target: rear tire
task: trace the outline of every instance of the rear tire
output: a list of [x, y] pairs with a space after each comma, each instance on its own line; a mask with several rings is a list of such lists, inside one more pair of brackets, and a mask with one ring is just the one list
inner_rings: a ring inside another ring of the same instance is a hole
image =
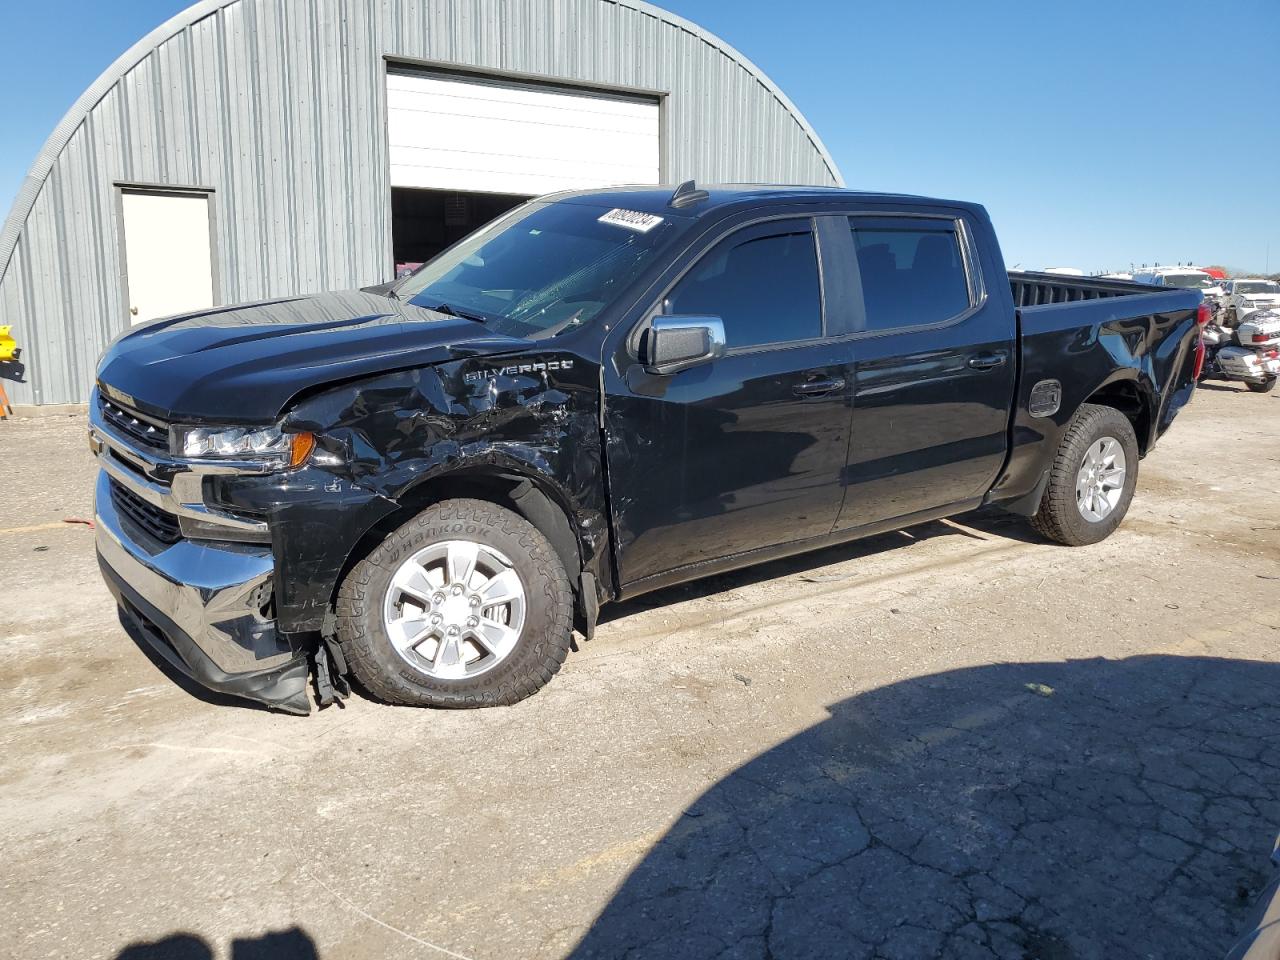
[[[340, 586], [337, 601], [337, 639], [351, 671], [362, 686], [377, 698], [395, 704], [456, 708], [473, 708], [517, 703], [546, 685], [562, 666], [570, 646], [573, 606], [571, 588], [563, 565], [545, 536], [525, 519], [493, 503], [468, 499], [452, 499], [433, 505], [396, 530], [352, 569]], [[454, 576], [455, 554], [471, 555], [471, 567]], [[489, 597], [518, 595], [519, 600], [489, 605]]]
[[[1139, 452], [1135, 431], [1128, 418], [1114, 408], [1084, 403], [1066, 429], [1050, 469], [1050, 479], [1036, 515], [1031, 520], [1032, 526], [1045, 537], [1068, 546], [1090, 545], [1105, 539], [1120, 525], [1131, 503], [1137, 480]], [[1089, 473], [1091, 456], [1098, 462], [1097, 474], [1105, 478], [1120, 463], [1123, 474], [1116, 477], [1120, 485], [1106, 490], [1101, 498], [1090, 497], [1089, 491], [1095, 489]], [[1113, 441], [1119, 447], [1119, 456], [1114, 455], [1115, 448], [1106, 442]], [[1099, 456], [1104, 451], [1110, 456]]]
[[1269, 393], [1274, 389], [1279, 378], [1272, 377], [1262, 383], [1246, 382], [1247, 389], [1251, 392], [1262, 394]]

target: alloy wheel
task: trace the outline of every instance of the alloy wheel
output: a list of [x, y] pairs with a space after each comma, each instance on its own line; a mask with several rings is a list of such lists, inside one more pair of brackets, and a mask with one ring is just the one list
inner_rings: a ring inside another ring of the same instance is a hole
[[495, 549], [472, 541], [452, 540], [429, 545], [403, 562], [392, 577], [384, 599], [383, 620], [388, 640], [399, 655], [418, 671], [438, 680], [465, 680], [492, 669], [508, 657], [521, 637], [526, 611], [526, 589], [510, 560]]
[[1094, 440], [1086, 452], [1076, 478], [1076, 503], [1080, 513], [1087, 521], [1096, 523], [1105, 520], [1115, 509], [1122, 497], [1127, 471], [1127, 463], [1122, 445], [1114, 437], [1107, 436]]

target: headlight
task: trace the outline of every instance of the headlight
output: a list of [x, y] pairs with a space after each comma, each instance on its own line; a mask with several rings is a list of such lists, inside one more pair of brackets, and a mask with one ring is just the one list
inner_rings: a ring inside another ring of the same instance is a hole
[[278, 426], [260, 427], [180, 427], [173, 427], [172, 445], [175, 455], [197, 459], [240, 459], [263, 460], [297, 467], [307, 460], [314, 447], [315, 439], [311, 433], [284, 434]]

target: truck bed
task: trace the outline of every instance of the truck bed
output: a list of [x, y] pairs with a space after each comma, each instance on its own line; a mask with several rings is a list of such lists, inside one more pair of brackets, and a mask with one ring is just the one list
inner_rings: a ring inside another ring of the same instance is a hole
[[[1145, 454], [1193, 394], [1197, 315], [1202, 296], [1196, 291], [1122, 281], [1033, 273], [1010, 273], [1010, 284], [1017, 311], [1021, 358], [1018, 392], [1013, 415], [1013, 442], [1006, 470], [993, 491], [1035, 489], [1075, 410], [1103, 392], [1109, 405], [1134, 413], [1140, 452]], [[1051, 420], [1031, 415], [1031, 390], [1045, 383], [1057, 383], [1062, 391], [1059, 411]], [[1026, 505], [1034, 508], [1038, 493]]]
[[1009, 271], [1009, 278], [1015, 307], [1020, 308], [1153, 293], [1162, 289], [1131, 281], [1106, 279], [1091, 277], [1076, 277], [1035, 272]]

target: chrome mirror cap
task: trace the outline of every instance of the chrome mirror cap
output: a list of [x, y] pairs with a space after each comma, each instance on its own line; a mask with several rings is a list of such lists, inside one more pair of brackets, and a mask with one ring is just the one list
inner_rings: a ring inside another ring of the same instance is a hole
[[647, 372], [658, 375], [670, 375], [724, 356], [726, 344], [723, 322], [719, 317], [699, 315], [669, 315], [654, 317], [644, 337], [641, 353], [643, 363]]

